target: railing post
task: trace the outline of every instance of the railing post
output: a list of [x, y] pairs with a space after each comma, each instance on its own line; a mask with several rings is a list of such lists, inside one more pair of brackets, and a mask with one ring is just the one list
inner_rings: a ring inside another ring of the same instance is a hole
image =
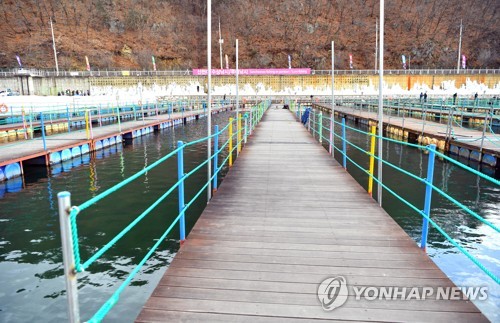
[[313, 111], [314, 110], [310, 109], [308, 115], [308, 130], [310, 133], [311, 129], [311, 120]]
[[323, 130], [322, 121], [322, 111], [319, 112], [318, 125], [319, 141], [321, 144], [322, 142], [322, 128]]
[[46, 143], [46, 138], [44, 122], [43, 112], [40, 112], [41, 128], [42, 134], [43, 146], [44, 150], [47, 150]]
[[334, 152], [334, 133], [333, 135], [334, 127], [333, 120], [333, 116], [332, 114], [332, 118], [330, 121], [329, 141], [329, 154], [333, 156]]
[[376, 141], [376, 135], [375, 137], [376, 131], [376, 126], [371, 126], [371, 131], [370, 136], [371, 134], [370, 143], [370, 148], [369, 169], [369, 175], [368, 189], [368, 193], [372, 196], [373, 185], [374, 165], [374, 160]]
[[98, 114], [99, 126], [102, 127], [102, 121], [101, 108], [101, 104], [99, 104], [98, 109]]
[[58, 193], [58, 205], [61, 236], [62, 245], [63, 263], [65, 276], [66, 288], [68, 300], [68, 307], [69, 321], [73, 323], [80, 322], [78, 299], [77, 278], [77, 274], [75, 268], [75, 261], [73, 251], [73, 241], [70, 217], [71, 199], [71, 194], [67, 191]]
[[249, 122], [249, 133], [247, 134], [251, 135], [253, 130], [253, 114], [252, 109], [250, 109]]
[[121, 134], [121, 123], [120, 112], [120, 108], [118, 104], [117, 107], [117, 117], [118, 121], [119, 131]]
[[[428, 164], [425, 195], [424, 208], [423, 213], [430, 218], [431, 201], [433, 189], [432, 187], [434, 170], [435, 154], [436, 145], [432, 144], [428, 146], [429, 151]], [[424, 217], [423, 220], [422, 228], [421, 249], [426, 250], [427, 239], [428, 233], [428, 223], [429, 223], [428, 219]]]
[[238, 113], [237, 118], [237, 155], [238, 157], [241, 150], [242, 128], [242, 126], [241, 122], [242, 118], [241, 117], [241, 113]]
[[[178, 148], [180, 148], [177, 154], [178, 168], [178, 179], [179, 183], [178, 190], [178, 204], [179, 214], [183, 211], [185, 207], [184, 196], [184, 164], [183, 157], [184, 145], [182, 141], [178, 141]], [[180, 243], [182, 244], [185, 239], [185, 214], [182, 214], [179, 220], [180, 232]]]
[[229, 119], [229, 135], [228, 133], [229, 139], [229, 167], [231, 167], [233, 163], [232, 153], [233, 143], [233, 119], [231, 116]]
[[214, 177], [213, 180], [213, 193], [217, 192], [217, 188], [218, 182], [217, 184], [218, 166], [218, 155], [219, 145], [218, 141], [219, 137], [219, 129], [218, 125], [215, 125], [214, 132], [214, 145], [213, 170]]
[[248, 115], [249, 114], [245, 113], [244, 118], [244, 144], [247, 144], [248, 130]]
[[342, 118], [342, 141], [343, 159], [343, 168], [346, 169], [347, 169], [346, 158], [346, 142], [345, 125], [345, 118]]
[[68, 126], [68, 132], [71, 132], [71, 120], [70, 116], [69, 107], [70, 106], [66, 105], [67, 120]]

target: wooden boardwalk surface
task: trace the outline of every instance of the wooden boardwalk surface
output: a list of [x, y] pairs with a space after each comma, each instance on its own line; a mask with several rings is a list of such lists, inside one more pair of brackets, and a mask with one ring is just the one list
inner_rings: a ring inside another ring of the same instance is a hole
[[[170, 321], [175, 322], [304, 322], [314, 320], [367, 321], [474, 322], [487, 320], [470, 301], [431, 300], [404, 301], [398, 300], [355, 300], [353, 286], [449, 287], [454, 285], [416, 244], [392, 219], [328, 154], [293, 117], [289, 110], [272, 110], [268, 111], [213, 198], [204, 211], [136, 320], [140, 322]], [[317, 297], [318, 286], [325, 278], [343, 276], [347, 279], [349, 297], [344, 305], [331, 311], [324, 311]]]

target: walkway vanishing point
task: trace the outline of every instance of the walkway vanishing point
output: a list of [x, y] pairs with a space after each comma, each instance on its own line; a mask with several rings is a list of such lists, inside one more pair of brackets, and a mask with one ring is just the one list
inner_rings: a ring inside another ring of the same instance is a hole
[[[136, 320], [140, 322], [170, 321], [175, 322], [301, 322], [313, 320], [372, 321], [477, 322], [488, 321], [470, 301], [425, 299], [408, 301], [396, 300], [355, 300], [354, 287], [370, 286], [419, 287], [453, 287], [452, 282], [393, 220], [307, 132], [289, 111], [270, 109], [266, 114], [215, 195], [204, 211]], [[324, 279], [345, 276], [349, 295], [344, 305], [331, 311], [324, 311], [317, 297], [318, 286]]]

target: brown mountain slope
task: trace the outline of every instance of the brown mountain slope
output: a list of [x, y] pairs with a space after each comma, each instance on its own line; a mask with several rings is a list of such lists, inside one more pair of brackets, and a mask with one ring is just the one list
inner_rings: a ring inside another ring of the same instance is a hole
[[[206, 0], [1, 0], [0, 5], [0, 67], [17, 67], [15, 56], [18, 53], [26, 67], [54, 68], [49, 16], [53, 18], [60, 69], [85, 69], [85, 56], [88, 56], [93, 69], [116, 68], [152, 69], [151, 56], [155, 56], [158, 69], [186, 69], [206, 66]], [[223, 52], [230, 57], [230, 67], [234, 67], [235, 53], [235, 38], [240, 40], [240, 67], [286, 67], [288, 54], [292, 56], [292, 66], [330, 69], [330, 44], [333, 39], [336, 44], [336, 68], [349, 69], [348, 55], [352, 52], [355, 69], [372, 69], [375, 64], [375, 27], [380, 2], [372, 0], [214, 0], [212, 9], [213, 33], [213, 67], [220, 67], [217, 25], [220, 16], [222, 26]], [[460, 19], [464, 24], [462, 50], [468, 59], [468, 68], [500, 68], [499, 0], [387, 0], [385, 8], [385, 69], [401, 69], [401, 54], [411, 58], [411, 68], [456, 68]]]

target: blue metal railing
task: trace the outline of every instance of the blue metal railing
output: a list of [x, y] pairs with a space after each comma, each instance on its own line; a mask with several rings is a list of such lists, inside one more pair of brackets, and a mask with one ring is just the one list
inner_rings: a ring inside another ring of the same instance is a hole
[[[78, 303], [78, 297], [76, 280], [77, 274], [87, 269], [129, 232], [157, 206], [177, 189], [178, 193], [178, 214], [154, 245], [113, 294], [88, 321], [93, 322], [100, 322], [118, 301], [121, 294], [134, 278], [144, 264], [148, 260], [177, 224], [179, 225], [181, 243], [186, 238], [185, 224], [185, 212], [210, 185], [216, 191], [218, 175], [237, 151], [246, 141], [248, 136], [262, 118], [269, 105], [268, 101], [254, 106], [243, 116], [239, 116], [220, 129], [216, 126], [213, 134], [187, 143], [179, 141], [176, 148], [165, 156], [127, 179], [117, 184], [80, 205], [71, 207], [70, 192], [62, 192], [58, 194], [60, 209], [59, 207], [63, 244], [65, 273], [67, 284], [70, 319], [73, 322], [80, 322]], [[137, 179], [174, 156], [177, 156], [177, 181], [153, 203], [107, 243], [91, 255], [88, 260], [82, 262], [80, 254], [77, 220], [78, 214]], [[184, 174], [184, 150], [188, 147], [214, 140], [214, 154], [200, 163], [188, 172]], [[185, 203], [185, 195], [184, 190], [185, 180], [212, 162], [214, 163], [214, 171], [204, 184], [197, 192], [192, 199]], [[233, 132], [219, 148], [219, 138], [221, 134], [229, 132], [235, 124], [237, 129]], [[228, 155], [219, 165], [217, 156], [228, 147], [232, 147], [228, 150]], [[244, 121], [245, 126], [239, 127], [240, 121]], [[236, 145], [231, 144], [236, 140]]]
[[[348, 130], [359, 133], [368, 137], [373, 136], [380, 139], [380, 137], [372, 133], [367, 132], [345, 125], [345, 118], [342, 118], [342, 123], [328, 117], [316, 118], [319, 114], [311, 110], [307, 126], [310, 130], [315, 138], [317, 137], [320, 142], [325, 141], [329, 146], [333, 146], [335, 150], [341, 153], [343, 167], [347, 169], [347, 160], [363, 172], [368, 175], [369, 179], [376, 181], [382, 188], [391, 194], [408, 207], [422, 216], [423, 222], [422, 227], [421, 248], [426, 250], [428, 229], [429, 224], [436, 229], [439, 233], [494, 281], [500, 285], [500, 278], [483, 265], [479, 260], [463, 247], [454, 239], [439, 225], [431, 219], [431, 201], [432, 193], [435, 192], [476, 219], [494, 230], [496, 234], [500, 233], [500, 228], [486, 219], [433, 184], [434, 168], [434, 161], [436, 156], [488, 181], [496, 186], [500, 186], [500, 181], [459, 162], [436, 150], [436, 145], [423, 146], [388, 138], [382, 136], [382, 140], [423, 150], [429, 153], [427, 172], [426, 178], [421, 178], [404, 169], [385, 160], [380, 160], [375, 154], [365, 150], [346, 138], [346, 130]], [[408, 201], [395, 191], [382, 182], [378, 180], [374, 174], [367, 170], [347, 154], [347, 145], [356, 149], [370, 157], [381, 161], [384, 165], [388, 166], [397, 171], [412, 178], [425, 185], [425, 197], [423, 210]], [[323, 127], [318, 124], [319, 122], [327, 121], [333, 125], [339, 125], [341, 128], [341, 134], [333, 133], [333, 138], [339, 138], [342, 144], [340, 148], [336, 147], [330, 138], [331, 134], [331, 127], [327, 136], [323, 136]], [[300, 107], [295, 114], [300, 121], [303, 111]]]

